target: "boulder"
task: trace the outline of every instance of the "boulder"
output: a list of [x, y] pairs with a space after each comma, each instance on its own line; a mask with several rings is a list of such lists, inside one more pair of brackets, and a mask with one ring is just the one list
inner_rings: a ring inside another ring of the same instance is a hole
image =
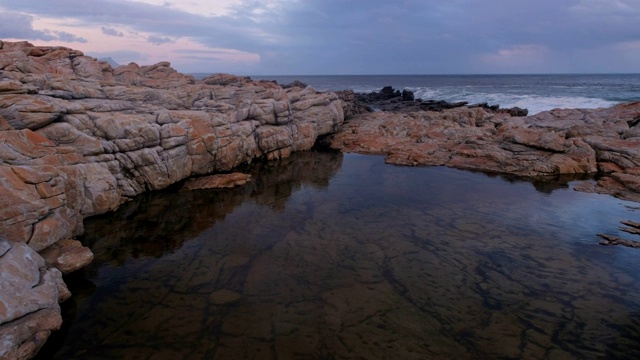
[[43, 259], [32, 249], [28, 245], [21, 243], [15, 243], [0, 239], [0, 290], [0, 346], [0, 359], [27, 359], [32, 357], [44, 343], [52, 331], [60, 328], [62, 320], [58, 303], [68, 292], [62, 280], [60, 271], [54, 268], [47, 268]]

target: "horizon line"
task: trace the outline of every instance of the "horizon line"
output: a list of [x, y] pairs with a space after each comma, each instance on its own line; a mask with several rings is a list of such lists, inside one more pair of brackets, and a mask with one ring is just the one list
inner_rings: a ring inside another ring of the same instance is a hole
[[[242, 74], [226, 73], [228, 74], [238, 76], [246, 76], [267, 77], [271, 76], [276, 77], [294, 77], [299, 76], [303, 77], [324, 76], [532, 76], [565, 75], [640, 75], [640, 72], [595, 72], [591, 73], [585, 72], [567, 73], [561, 72], [555, 73], [549, 72], [551, 73], [454, 73], [438, 74], [434, 73], [416, 74]], [[216, 74], [222, 72], [185, 72], [185, 74]]]

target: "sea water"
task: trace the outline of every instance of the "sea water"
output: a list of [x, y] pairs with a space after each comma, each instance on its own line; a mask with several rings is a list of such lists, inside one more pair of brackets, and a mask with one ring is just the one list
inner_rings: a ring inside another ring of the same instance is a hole
[[281, 84], [286, 84], [299, 80], [319, 90], [338, 90], [351, 89], [357, 92], [367, 92], [378, 91], [385, 86], [391, 86], [400, 90], [407, 89], [413, 91], [416, 97], [425, 100], [443, 100], [451, 102], [467, 101], [471, 104], [486, 102], [491, 105], [499, 105], [504, 108], [517, 107], [529, 109], [529, 115], [556, 108], [592, 108], [609, 107], [623, 102], [640, 101], [640, 74], [555, 74], [551, 75], [393, 75], [321, 76], [256, 76], [251, 78], [261, 80], [275, 80]]
[[243, 187], [228, 190], [168, 191], [143, 195], [112, 213], [86, 220], [84, 242], [95, 254], [95, 262], [68, 280], [74, 296], [63, 305], [64, 325], [41, 352], [40, 359], [585, 359], [640, 359], [640, 249], [599, 246], [597, 232], [632, 238], [618, 229], [622, 219], [640, 221], [638, 205], [607, 196], [573, 191], [571, 178], [524, 181], [440, 167], [402, 167], [385, 165], [381, 156], [312, 152], [249, 168], [254, 180]]

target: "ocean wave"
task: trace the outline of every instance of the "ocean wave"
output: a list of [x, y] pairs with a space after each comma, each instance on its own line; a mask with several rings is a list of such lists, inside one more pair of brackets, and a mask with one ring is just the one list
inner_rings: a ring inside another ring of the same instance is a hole
[[501, 93], [488, 93], [460, 91], [460, 89], [444, 89], [412, 88], [416, 97], [425, 100], [443, 100], [451, 102], [467, 101], [471, 104], [480, 103], [487, 103], [491, 105], [498, 105], [502, 108], [507, 108], [516, 107], [528, 109], [530, 115], [536, 114], [540, 112], [560, 108], [583, 108], [590, 109], [611, 107], [621, 102], [598, 98], [594, 98], [579, 96], [554, 96]]

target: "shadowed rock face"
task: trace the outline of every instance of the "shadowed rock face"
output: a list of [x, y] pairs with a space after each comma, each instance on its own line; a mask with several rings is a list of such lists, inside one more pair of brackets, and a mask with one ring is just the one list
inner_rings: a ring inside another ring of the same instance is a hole
[[[162, 189], [191, 176], [225, 171], [256, 158], [277, 159], [289, 156], [292, 152], [310, 149], [318, 137], [336, 130], [343, 123], [345, 103], [332, 93], [319, 93], [309, 87], [284, 89], [276, 84], [221, 74], [196, 82], [193, 77], [176, 72], [167, 61], [144, 67], [134, 63], [114, 69], [106, 62], [86, 56], [80, 51], [62, 47], [38, 47], [25, 42], [0, 42], [0, 235], [9, 242], [27, 244], [33, 250], [46, 252], [47, 265], [71, 271], [91, 261], [91, 253], [73, 243], [56, 244], [82, 234], [82, 218], [113, 210], [126, 201], [146, 191]], [[0, 354], [20, 346], [15, 337], [1, 337]]]
[[506, 113], [494, 113], [481, 108], [457, 108], [440, 112], [423, 111], [404, 113], [379, 112], [356, 115], [345, 124], [339, 133], [332, 135], [325, 141], [333, 148], [345, 151], [387, 155], [385, 162], [402, 165], [444, 165], [457, 168], [527, 176], [595, 173], [600, 172], [610, 175], [600, 179], [597, 183], [584, 183], [579, 186], [579, 190], [610, 194], [627, 199], [640, 201], [640, 131], [638, 125], [640, 117], [640, 103], [630, 103], [607, 109], [557, 109], [526, 117], [513, 117]]

